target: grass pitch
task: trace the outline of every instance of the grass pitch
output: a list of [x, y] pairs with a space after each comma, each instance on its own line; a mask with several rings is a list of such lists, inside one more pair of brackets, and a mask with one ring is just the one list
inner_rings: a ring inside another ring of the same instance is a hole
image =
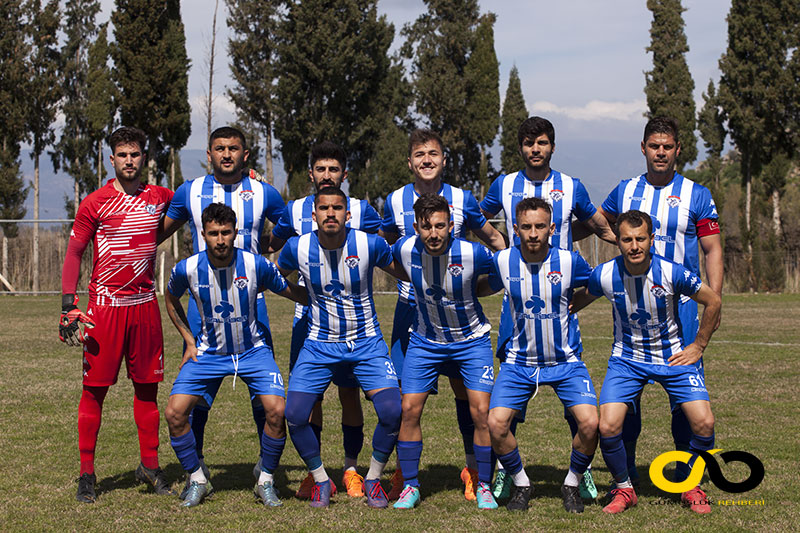
[[[617, 516], [605, 516], [598, 504], [588, 505], [583, 515], [568, 515], [562, 508], [559, 489], [568, 466], [570, 439], [560, 403], [550, 388], [544, 388], [528, 408], [528, 420], [518, 431], [521, 453], [536, 492], [528, 512], [513, 514], [506, 511], [482, 512], [464, 499], [458, 475], [463, 465], [463, 451], [454, 413], [453, 398], [445, 378], [440, 381], [440, 394], [429, 399], [423, 417], [424, 446], [421, 468], [422, 502], [414, 511], [370, 510], [363, 503], [338, 494], [328, 510], [314, 510], [292, 496], [306, 471], [291, 443], [287, 444], [276, 481], [285, 507], [268, 511], [254, 501], [252, 469], [259, 453], [245, 384], [239, 381], [234, 391], [229, 378], [223, 384], [207, 425], [205, 452], [216, 494], [197, 509], [180, 509], [176, 498], [160, 497], [135, 484], [133, 472], [139, 461], [136, 431], [132, 415], [132, 387], [123, 374], [106, 399], [96, 458], [98, 501], [92, 506], [74, 501], [78, 471], [77, 406], [80, 395], [81, 358], [79, 351], [57, 341], [58, 298], [10, 297], [0, 299], [3, 329], [0, 344], [0, 523], [4, 531], [97, 530], [142, 531], [149, 530], [393, 531], [558, 530], [603, 531], [635, 530], [652, 531], [793, 531], [800, 519], [800, 486], [798, 468], [800, 416], [800, 295], [737, 295], [724, 297], [722, 325], [705, 354], [706, 376], [716, 420], [717, 448], [751, 452], [764, 462], [766, 473], [763, 483], [748, 494], [728, 494], [705, 482], [704, 486], [713, 502], [711, 516], [695, 516], [649, 482], [647, 471], [650, 461], [671, 447], [667, 396], [659, 386], [647, 386], [643, 398], [643, 428], [637, 461], [643, 480], [638, 507]], [[611, 338], [610, 306], [599, 301], [580, 314], [585, 358], [597, 389], [602, 384]], [[341, 479], [342, 455], [338, 400], [334, 390], [327, 391], [322, 449], [324, 462], [337, 485]], [[267, 297], [279, 365], [286, 374], [292, 311], [290, 303], [273, 295]], [[158, 401], [163, 413], [180, 358], [180, 338], [164, 314], [166, 374]], [[162, 420], [160, 460], [168, 478], [178, 484], [184, 475], [169, 445], [166, 425]], [[364, 401], [366, 443], [360, 458], [362, 475], [369, 461], [371, 431], [376, 421], [371, 405]], [[384, 335], [390, 335], [395, 297], [376, 297]], [[598, 451], [593, 464], [600, 494], [606, 491], [611, 478]], [[745, 466], [722, 465], [723, 474], [733, 482], [747, 477]], [[500, 297], [486, 299], [484, 307], [493, 324], [498, 324]]]

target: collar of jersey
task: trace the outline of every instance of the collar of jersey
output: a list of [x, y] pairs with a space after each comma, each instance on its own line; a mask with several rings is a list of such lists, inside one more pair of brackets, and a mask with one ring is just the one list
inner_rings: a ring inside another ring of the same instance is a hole
[[647, 178], [647, 173], [642, 174], [639, 179], [642, 179], [649, 185], [654, 188], [660, 190], [668, 187], [672, 185], [675, 181], [678, 176], [683, 177], [675, 170], [673, 172], [673, 176], [671, 180], [666, 184], [662, 186], [657, 186], [652, 184]]
[[543, 180], [539, 181], [531, 179], [527, 174], [523, 168], [520, 172], [524, 178], [526, 180], [532, 183], [542, 183], [549, 180], [554, 177], [553, 176], [555, 171], [551, 168], [549, 173], [547, 177]]

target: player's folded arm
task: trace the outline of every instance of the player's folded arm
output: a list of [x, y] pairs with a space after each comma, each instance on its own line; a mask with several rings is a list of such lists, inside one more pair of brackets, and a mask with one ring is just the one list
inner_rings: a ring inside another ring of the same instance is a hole
[[585, 308], [600, 297], [589, 292], [587, 287], [583, 287], [574, 292], [569, 306], [570, 313], [576, 313]]

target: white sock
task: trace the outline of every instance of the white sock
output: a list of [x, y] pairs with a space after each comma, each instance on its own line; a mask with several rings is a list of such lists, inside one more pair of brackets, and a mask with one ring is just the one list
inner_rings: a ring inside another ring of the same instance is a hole
[[518, 487], [525, 487], [530, 486], [530, 481], [523, 467], [518, 473], [511, 475], [514, 485]]
[[198, 467], [198, 469], [190, 474], [190, 482], [196, 482], [200, 484], [204, 484], [208, 481], [203, 472], [201, 467]]
[[576, 473], [570, 469], [569, 469], [566, 477], [564, 481], [564, 486], [576, 487], [580, 484], [580, 479], [584, 476], [580, 476]]
[[273, 481], [273, 474], [269, 473], [268, 473], [262, 469], [259, 475], [258, 484], [262, 486], [265, 482], [269, 482], [272, 483]]
[[371, 480], [378, 479], [382, 475], [386, 462], [382, 463], [378, 461], [374, 456], [370, 456], [370, 466], [367, 474], [365, 478]]
[[316, 483], [322, 483], [329, 479], [329, 478], [325, 470], [324, 465], [322, 465], [315, 469], [310, 471], [310, 472]]
[[630, 478], [627, 478], [624, 482], [618, 483], [616, 483], [616, 487], [620, 489], [631, 488], [633, 488]]
[[501, 471], [505, 471], [504, 467], [503, 466], [498, 459], [496, 462], [496, 470], [497, 472]]
[[477, 470], [478, 466], [477, 467], [477, 462], [474, 454], [465, 454], [466, 464], [467, 468], [478, 471]]
[[344, 469], [345, 471], [350, 470], [356, 470], [357, 463], [357, 459], [346, 457], [344, 459]]

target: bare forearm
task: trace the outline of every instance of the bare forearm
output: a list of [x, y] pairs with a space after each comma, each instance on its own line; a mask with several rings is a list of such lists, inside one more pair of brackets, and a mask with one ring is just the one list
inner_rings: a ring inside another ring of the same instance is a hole
[[171, 294], [167, 293], [165, 297], [165, 306], [169, 317], [181, 336], [188, 345], [194, 344], [194, 336], [188, 324], [188, 320], [185, 313], [180, 300]]

